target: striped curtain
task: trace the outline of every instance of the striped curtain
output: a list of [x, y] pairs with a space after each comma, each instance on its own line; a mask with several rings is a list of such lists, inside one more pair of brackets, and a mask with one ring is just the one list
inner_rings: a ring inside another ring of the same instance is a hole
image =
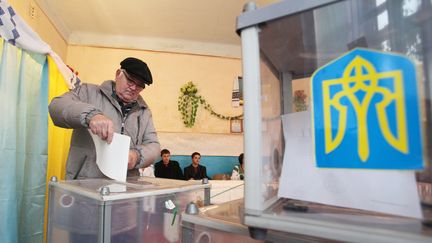
[[71, 131], [55, 127], [49, 118], [47, 110], [48, 101], [79, 84], [79, 80], [75, 74], [68, 69], [61, 59], [31, 28], [15, 11], [6, 0], [0, 0], [0, 41], [1, 45], [0, 78], [0, 242], [45, 242], [47, 201], [47, 182], [51, 176], [56, 176], [60, 179], [64, 179], [65, 171], [65, 164], [71, 135]]
[[0, 39], [0, 155], [0, 242], [43, 242], [43, 220], [45, 197], [46, 175], [48, 140], [47, 132], [48, 128], [48, 71], [46, 55], [27, 52]]

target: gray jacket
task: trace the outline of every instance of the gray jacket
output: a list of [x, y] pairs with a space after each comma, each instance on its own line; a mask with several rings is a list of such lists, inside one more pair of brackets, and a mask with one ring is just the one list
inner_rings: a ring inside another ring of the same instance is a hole
[[[87, 84], [83, 84], [77, 87], [73, 90], [53, 99], [49, 106], [49, 111], [52, 119], [55, 125], [65, 128], [74, 128], [67, 163], [66, 179], [72, 179], [95, 178], [106, 178], [96, 165], [96, 156], [94, 144], [88, 130], [88, 122], [89, 118], [97, 114], [102, 114], [112, 120], [114, 124], [114, 132], [120, 133], [121, 131], [123, 117], [120, 106], [113, 96], [113, 89], [114, 81], [108, 80], [101, 85]], [[128, 171], [128, 176], [137, 175], [137, 168], [145, 167], [154, 162], [160, 152], [160, 146], [155, 129], [153, 124], [151, 111], [140, 95], [137, 101], [138, 105], [130, 111], [125, 119], [124, 134], [131, 137], [131, 143], [130, 148], [138, 151], [140, 155], [140, 159], [135, 169]]]

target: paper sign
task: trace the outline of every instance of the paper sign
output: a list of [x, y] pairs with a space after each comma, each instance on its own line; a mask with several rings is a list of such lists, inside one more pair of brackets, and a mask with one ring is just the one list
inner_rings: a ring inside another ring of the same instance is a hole
[[317, 70], [311, 78], [313, 103], [314, 131], [314, 144], [317, 163], [318, 167], [327, 168], [387, 169], [392, 170], [398, 169], [405, 170], [423, 169], [424, 165], [423, 160], [419, 98], [415, 65], [408, 57], [398, 54], [358, 48], [347, 53]]
[[285, 141], [285, 152], [278, 196], [282, 197], [345, 207], [367, 210], [396, 215], [418, 218], [422, 218], [414, 171], [365, 170], [353, 169], [325, 169], [317, 168], [315, 163], [312, 139], [310, 111], [289, 114], [282, 116]]
[[115, 180], [124, 182], [126, 181], [129, 152], [130, 142], [130, 137], [122, 134], [114, 133], [112, 142], [109, 144], [98, 136], [89, 131], [95, 145], [96, 151], [96, 163], [103, 174], [110, 178]]

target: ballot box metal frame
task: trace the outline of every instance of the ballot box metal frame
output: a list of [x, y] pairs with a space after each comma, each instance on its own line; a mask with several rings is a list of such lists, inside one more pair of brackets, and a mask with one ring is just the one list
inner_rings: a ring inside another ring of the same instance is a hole
[[[252, 236], [258, 238], [269, 229], [320, 237], [332, 240], [390, 242], [396, 240], [404, 242], [430, 242], [432, 238], [432, 229], [423, 224], [421, 220], [379, 215], [352, 209], [340, 209], [341, 211], [348, 210], [347, 215], [354, 215], [352, 220], [328, 217], [327, 210], [339, 210], [335, 207], [310, 203], [309, 206], [319, 211], [313, 214], [286, 211], [281, 208], [287, 199], [278, 199], [277, 194], [277, 188], [263, 197], [264, 186], [271, 187], [274, 183], [278, 187], [279, 177], [270, 182], [264, 181], [265, 173], [262, 166], [263, 162], [262, 148], [265, 142], [262, 138], [262, 131], [269, 128], [263, 126], [262, 95], [261, 66], [261, 58], [269, 58], [261, 56], [261, 47], [260, 38], [261, 28], [272, 22], [323, 7], [354, 0], [314, 0], [294, 1], [286, 0], [258, 9], [253, 2], [245, 4], [242, 14], [238, 16], [236, 30], [241, 37], [242, 53], [244, 112], [244, 145], [246, 166], [245, 175], [245, 207], [244, 222], [250, 229]], [[282, 114], [292, 113], [292, 82], [295, 77], [288, 72], [280, 74], [280, 92], [281, 100]], [[427, 85], [423, 91], [426, 105], [427, 120], [426, 129], [423, 133], [431, 132], [430, 98], [432, 97], [432, 86], [427, 79]], [[426, 62], [426, 75], [432, 78], [432, 61]], [[424, 54], [432, 60], [432, 51], [429, 45]], [[431, 136], [427, 136], [427, 143], [431, 144]], [[431, 152], [427, 150], [430, 161]], [[422, 17], [431, 18], [428, 15]], [[427, 38], [431, 38], [431, 32]], [[398, 221], [402, 222], [399, 226]], [[426, 169], [431, 171], [430, 167]]]

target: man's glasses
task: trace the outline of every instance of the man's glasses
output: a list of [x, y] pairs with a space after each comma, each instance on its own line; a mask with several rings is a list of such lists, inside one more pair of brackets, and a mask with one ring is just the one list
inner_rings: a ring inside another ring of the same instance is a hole
[[140, 89], [144, 89], [145, 87], [145, 85], [144, 84], [140, 84], [130, 77], [130, 76], [127, 72], [126, 70], [122, 69], [121, 70], [121, 71], [124, 75], [127, 81], [127, 85], [130, 87], [135, 85], [136, 87]]

